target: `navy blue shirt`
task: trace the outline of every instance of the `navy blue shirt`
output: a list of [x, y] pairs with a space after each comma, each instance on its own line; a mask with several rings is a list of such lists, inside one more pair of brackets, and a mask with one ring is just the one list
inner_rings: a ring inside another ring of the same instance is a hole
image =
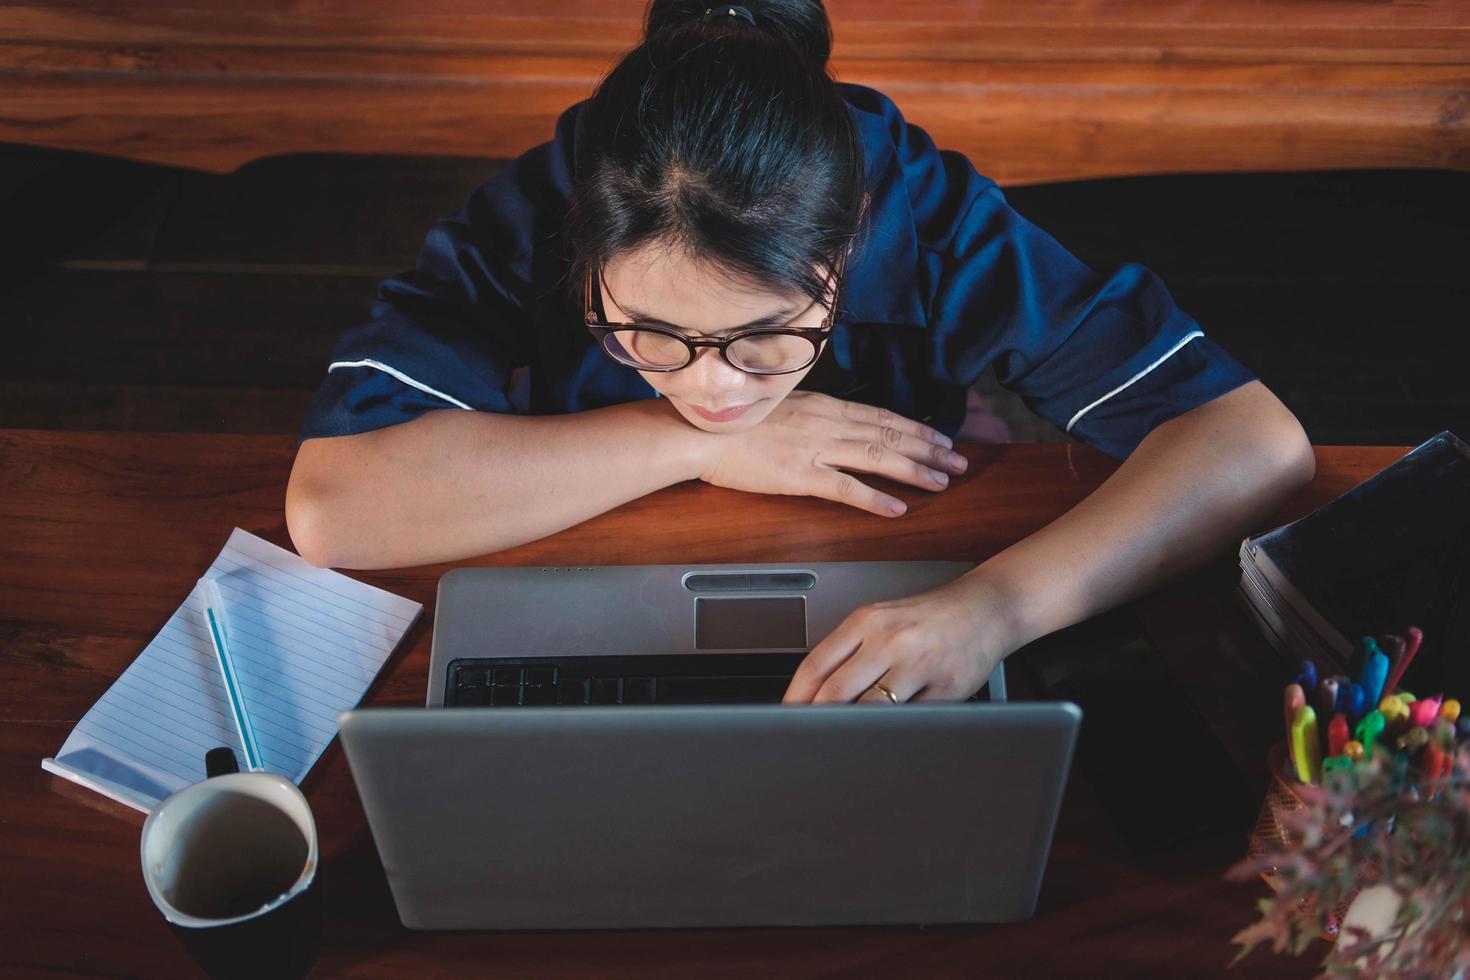
[[[1198, 324], [1178, 308], [1157, 276], [1138, 264], [1124, 264], [1109, 276], [1098, 275], [1008, 205], [1000, 189], [959, 152], [938, 149], [923, 128], [907, 123], [892, 100], [868, 87], [839, 83], [861, 134], [867, 168], [871, 226], [849, 263], [827, 352], [803, 385], [919, 419], [952, 436], [963, 423], [967, 388], [992, 364], [1001, 383], [1019, 394], [1033, 411], [1112, 456], [1123, 458], [1157, 425], [1252, 379], [1252, 374], [1202, 334]], [[343, 332], [305, 422], [301, 439], [365, 432], [443, 409], [551, 414], [583, 411], [656, 395], [637, 372], [606, 357], [584, 326], [581, 305], [566, 287], [570, 263], [561, 230], [573, 183], [579, 102], [559, 116], [553, 140], [529, 150], [475, 190], [459, 212], [434, 224], [413, 269], [382, 282], [368, 320]]]

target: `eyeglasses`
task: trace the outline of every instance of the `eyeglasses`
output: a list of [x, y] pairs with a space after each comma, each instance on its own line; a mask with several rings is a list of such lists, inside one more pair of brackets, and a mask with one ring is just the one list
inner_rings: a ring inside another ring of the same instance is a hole
[[[587, 273], [584, 315], [587, 327], [608, 355], [618, 362], [644, 371], [669, 372], [680, 370], [695, 361], [699, 347], [714, 347], [726, 362], [739, 370], [756, 375], [779, 375], [803, 370], [815, 362], [833, 322], [846, 261], [845, 252], [838, 264], [834, 278], [833, 302], [819, 327], [803, 328], [788, 326], [742, 330], [720, 339], [691, 339], [672, 327], [626, 323], [612, 323], [599, 318], [593, 307], [592, 271]], [[603, 295], [609, 295], [600, 268], [596, 276]], [[789, 322], [800, 319], [814, 302]]]

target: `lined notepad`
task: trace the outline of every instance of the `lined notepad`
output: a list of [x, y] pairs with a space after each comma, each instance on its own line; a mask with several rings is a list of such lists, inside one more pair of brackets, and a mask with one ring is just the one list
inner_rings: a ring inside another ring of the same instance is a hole
[[[423, 610], [420, 604], [312, 564], [238, 527], [204, 576], [215, 580], [226, 603], [225, 631], [266, 769], [300, 782], [336, 733], [339, 713], [356, 706], [386, 660]], [[42, 760], [42, 767], [145, 812], [164, 797], [205, 777], [204, 752], [224, 744], [244, 758], [204, 619], [203, 604], [196, 587], [153, 640], [77, 724], [55, 757]]]

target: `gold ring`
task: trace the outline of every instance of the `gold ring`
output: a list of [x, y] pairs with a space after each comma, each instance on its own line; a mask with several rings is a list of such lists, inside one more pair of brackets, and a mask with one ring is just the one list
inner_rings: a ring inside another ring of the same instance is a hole
[[901, 702], [893, 691], [879, 681], [875, 681], [870, 687], [876, 690], [883, 695], [894, 704], [898, 704]]

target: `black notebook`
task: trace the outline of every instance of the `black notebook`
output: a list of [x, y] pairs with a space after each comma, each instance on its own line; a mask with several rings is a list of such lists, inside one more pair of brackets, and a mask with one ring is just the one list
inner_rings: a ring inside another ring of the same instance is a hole
[[1360, 636], [1399, 633], [1412, 624], [1424, 630], [1423, 646], [1401, 683], [1415, 693], [1470, 690], [1470, 568], [1470, 447], [1447, 431], [1428, 441], [1360, 485], [1307, 516], [1242, 544], [1242, 596], [1273, 640], [1293, 654], [1348, 666]]

